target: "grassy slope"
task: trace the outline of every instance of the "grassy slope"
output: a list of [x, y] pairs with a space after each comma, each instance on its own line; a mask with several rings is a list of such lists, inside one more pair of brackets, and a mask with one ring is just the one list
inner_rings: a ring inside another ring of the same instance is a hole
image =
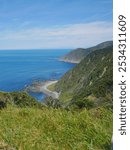
[[55, 87], [56, 83], [52, 83], [54, 84], [49, 85], [47, 88], [51, 91], [55, 91]]
[[107, 48], [95, 51], [91, 53], [75, 67], [64, 75], [59, 81], [56, 85], [55, 88], [58, 92], [62, 92], [61, 93], [60, 97], [61, 101], [68, 101], [72, 100], [74, 101], [79, 100], [83, 100], [93, 96], [94, 97], [98, 99], [101, 98], [108, 97], [106, 98], [110, 100], [110, 103], [112, 103], [112, 84], [113, 86], [112, 79], [112, 47], [107, 47]]
[[110, 149], [112, 130], [112, 111], [101, 108], [94, 109], [88, 110], [84, 109], [80, 111], [74, 111], [72, 112], [61, 109], [43, 108], [45, 109], [29, 108], [18, 108], [14, 106], [9, 105], [7, 109], [0, 110], [0, 143], [4, 143], [14, 148], [22, 150], [39, 150], [43, 149], [48, 150], [87, 150], [106, 150]]

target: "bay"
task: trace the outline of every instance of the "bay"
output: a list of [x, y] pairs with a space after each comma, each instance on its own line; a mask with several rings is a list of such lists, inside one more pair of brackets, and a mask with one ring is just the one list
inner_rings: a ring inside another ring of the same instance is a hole
[[[76, 65], [73, 64], [59, 61], [59, 58], [69, 52], [71, 50], [63, 49], [53, 49], [49, 50], [45, 49], [47, 50], [0, 50], [0, 91], [4, 91], [8, 92], [15, 91], [22, 91], [24, 90], [26, 86], [30, 85], [35, 81], [36, 81], [57, 80], [61, 78], [65, 73]], [[30, 93], [30, 95], [31, 95], [37, 99], [40, 100], [44, 99], [45, 95], [40, 93]]]

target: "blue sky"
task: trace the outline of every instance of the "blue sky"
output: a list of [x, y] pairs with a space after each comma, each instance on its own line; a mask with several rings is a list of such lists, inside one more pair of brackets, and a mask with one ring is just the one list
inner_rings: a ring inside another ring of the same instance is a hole
[[15, 49], [50, 48], [67, 48], [88, 47], [94, 45], [107, 40], [112, 40], [112, 0], [0, 0], [0, 49]]

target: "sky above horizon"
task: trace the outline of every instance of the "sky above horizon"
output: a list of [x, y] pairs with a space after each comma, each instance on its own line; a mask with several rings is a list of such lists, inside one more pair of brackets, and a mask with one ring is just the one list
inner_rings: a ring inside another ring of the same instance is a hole
[[0, 0], [0, 49], [34, 49], [39, 48], [37, 49], [56, 48], [68, 48], [87, 47], [92, 46], [101, 42], [109, 40], [112, 40], [112, 17], [113, 13], [112, 6], [112, 0]]

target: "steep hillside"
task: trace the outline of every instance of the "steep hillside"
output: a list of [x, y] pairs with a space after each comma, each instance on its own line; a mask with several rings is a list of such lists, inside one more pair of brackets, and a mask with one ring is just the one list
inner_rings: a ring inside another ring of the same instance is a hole
[[75, 50], [72, 51], [66, 55], [60, 58], [61, 61], [69, 62], [74, 63], [78, 63], [84, 58], [91, 52], [96, 50], [105, 48], [109, 46], [112, 46], [113, 44], [113, 42], [111, 41], [106, 41], [108, 42], [104, 42], [93, 47], [85, 49], [81, 48], [79, 48]]
[[60, 96], [60, 100], [64, 102], [68, 102], [74, 104], [79, 107], [90, 107], [94, 105], [112, 105], [112, 93], [113, 79], [112, 74], [113, 76], [112, 60], [113, 62], [112, 55], [112, 50], [113, 50], [112, 46], [106, 48], [97, 50], [93, 52], [92, 52], [88, 55], [75, 67], [64, 75], [55, 86], [56, 91], [61, 93]]

